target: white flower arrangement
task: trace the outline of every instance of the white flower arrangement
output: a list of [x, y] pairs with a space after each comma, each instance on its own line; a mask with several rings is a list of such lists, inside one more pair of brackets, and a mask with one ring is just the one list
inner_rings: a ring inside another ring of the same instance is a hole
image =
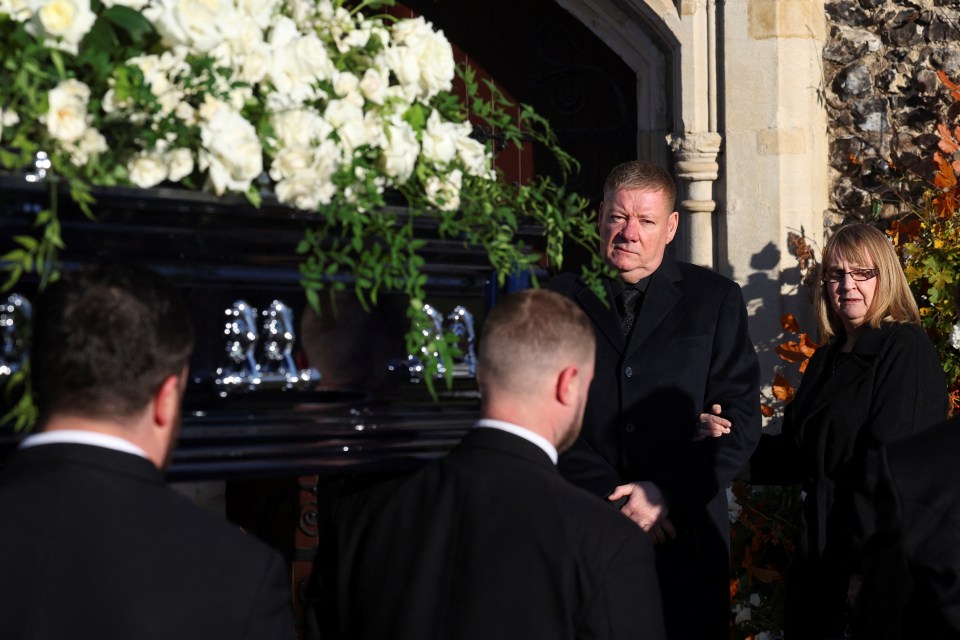
[[[523, 105], [519, 124], [505, 112], [508, 103], [492, 84], [482, 90], [470, 69], [460, 70], [468, 104], [451, 93], [457, 70], [449, 41], [424, 18], [399, 20], [362, 14], [390, 2], [371, 0], [351, 4], [345, 0], [0, 0], [0, 50], [3, 60], [24, 62], [0, 66], [0, 168], [15, 172], [29, 169], [37, 152], [49, 153], [55, 185], [67, 183], [74, 201], [90, 214], [90, 186], [133, 185], [144, 188], [170, 183], [220, 194], [239, 193], [258, 206], [265, 192], [283, 205], [317, 212], [317, 223], [297, 249], [307, 298], [316, 307], [318, 290], [347, 286], [336, 274], [347, 274], [362, 303], [376, 302], [379, 290], [401, 291], [411, 299], [409, 316], [414, 326], [421, 320], [426, 278], [412, 221], [417, 218], [433, 219], [441, 235], [484, 247], [500, 280], [541, 260], [513, 236], [523, 219], [544, 227], [548, 263], [559, 266], [564, 236], [592, 248], [596, 236], [582, 200], [542, 177], [519, 187], [497, 178], [492, 143], [476, 140], [466, 113], [513, 145], [532, 139], [547, 148], [566, 172], [575, 163], [559, 149], [547, 122]], [[24, 272], [41, 269], [41, 284], [55, 272], [59, 237], [41, 229], [37, 238], [16, 240], [21, 246], [1, 257], [9, 289]], [[406, 216], [385, 206], [388, 192], [403, 196]], [[407, 347], [418, 353], [425, 337], [411, 329]], [[434, 344], [427, 350], [443, 354], [450, 345]], [[44, 218], [56, 222], [56, 210]], [[325, 238], [345, 238], [331, 245]], [[597, 262], [586, 271], [598, 273]]]

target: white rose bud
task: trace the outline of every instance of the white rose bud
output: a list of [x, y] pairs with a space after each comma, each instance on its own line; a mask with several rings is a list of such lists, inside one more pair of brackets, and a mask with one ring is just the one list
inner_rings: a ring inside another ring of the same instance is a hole
[[225, 103], [211, 100], [201, 108], [202, 121], [200, 129], [202, 147], [199, 159], [199, 166], [202, 171], [209, 171], [208, 176], [215, 192], [220, 196], [227, 190], [245, 192], [253, 181], [263, 173], [263, 151], [254, 126], [240, 114]]
[[427, 121], [427, 125], [422, 137], [423, 153], [425, 157], [441, 164], [446, 164], [450, 162], [456, 157], [459, 128], [458, 124], [442, 121], [438, 111], [433, 110]]
[[953, 325], [951, 332], [950, 339], [950, 343], [953, 348], [960, 351], [960, 323]]
[[428, 201], [440, 209], [446, 211], [454, 211], [460, 206], [460, 191], [462, 187], [462, 172], [458, 170], [454, 170], [443, 178], [436, 176], [430, 176], [427, 180], [425, 187], [425, 191]]
[[194, 160], [192, 150], [184, 148], [178, 148], [172, 150], [166, 154], [166, 159], [168, 167], [168, 180], [174, 182], [178, 182], [192, 173], [194, 169]]
[[73, 142], [79, 139], [86, 130], [88, 117], [87, 109], [90, 93], [89, 86], [73, 78], [62, 82], [48, 94], [49, 111], [46, 116], [48, 130], [51, 136], [63, 142]]
[[489, 159], [485, 145], [471, 138], [463, 136], [457, 140], [457, 149], [459, 158], [463, 163], [468, 173], [476, 177], [489, 177], [490, 173], [489, 166]]
[[142, 188], [149, 188], [157, 185], [167, 179], [168, 173], [167, 165], [162, 154], [151, 151], [142, 151], [134, 156], [129, 162], [127, 166], [131, 182]]
[[403, 184], [409, 179], [413, 172], [420, 149], [415, 133], [409, 123], [395, 117], [389, 123], [387, 131], [387, 141], [381, 157], [382, 168], [387, 175], [396, 179], [397, 184]]
[[388, 74], [382, 73], [377, 69], [371, 67], [366, 70], [362, 79], [359, 84], [359, 88], [364, 97], [372, 103], [382, 105], [387, 95], [388, 81]]

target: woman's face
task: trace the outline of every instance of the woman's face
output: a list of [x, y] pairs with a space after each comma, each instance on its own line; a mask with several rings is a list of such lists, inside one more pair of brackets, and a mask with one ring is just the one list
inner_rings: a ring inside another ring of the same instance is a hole
[[834, 311], [840, 318], [848, 335], [857, 333], [863, 324], [873, 301], [877, 285], [877, 271], [873, 261], [866, 257], [867, 263], [862, 264], [849, 261], [837, 252], [826, 263], [825, 274], [827, 295]]

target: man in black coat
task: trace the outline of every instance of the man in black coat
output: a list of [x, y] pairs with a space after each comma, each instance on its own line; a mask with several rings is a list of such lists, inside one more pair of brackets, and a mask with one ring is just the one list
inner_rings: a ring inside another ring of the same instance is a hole
[[954, 639], [960, 637], [960, 477], [960, 415], [916, 435], [887, 445], [874, 444], [866, 455], [866, 480], [856, 498], [859, 521], [866, 526], [860, 533], [865, 540], [865, 574], [857, 598], [854, 637], [871, 640]]
[[[550, 288], [574, 299], [589, 316], [597, 330], [596, 374], [591, 388], [581, 436], [560, 461], [561, 472], [573, 482], [610, 501], [623, 502], [622, 511], [654, 537], [668, 636], [673, 640], [726, 638], [729, 632], [729, 525], [725, 489], [751, 455], [760, 435], [758, 362], [748, 331], [746, 312], [739, 285], [706, 269], [674, 260], [665, 252], [678, 227], [674, 181], [662, 168], [637, 160], [614, 167], [606, 181], [599, 221], [602, 257], [618, 276], [605, 282], [605, 298], [600, 300], [576, 275], [562, 274], [549, 281]], [[729, 433], [719, 438], [700, 439], [701, 422], [714, 422]]]
[[335, 507], [330, 537], [322, 541], [319, 570], [326, 592], [319, 618], [331, 637], [358, 639], [528, 640], [532, 638], [657, 639], [665, 637], [651, 541], [633, 523], [561, 477], [554, 466], [557, 455], [577, 437], [593, 372], [594, 342], [590, 322], [576, 306], [563, 297], [547, 291], [529, 290], [503, 298], [486, 319], [479, 347], [478, 380], [482, 396], [481, 421], [450, 454], [410, 476], [346, 497]]
[[70, 274], [43, 293], [35, 308], [31, 372], [42, 432], [27, 437], [3, 467], [0, 477], [0, 632], [2, 638], [120, 640], [147, 638], [190, 640], [284, 639], [293, 637], [287, 580], [280, 556], [256, 540], [192, 504], [164, 486], [162, 474], [177, 436], [187, 363], [192, 346], [192, 330], [176, 291], [158, 276], [142, 268], [102, 266]]

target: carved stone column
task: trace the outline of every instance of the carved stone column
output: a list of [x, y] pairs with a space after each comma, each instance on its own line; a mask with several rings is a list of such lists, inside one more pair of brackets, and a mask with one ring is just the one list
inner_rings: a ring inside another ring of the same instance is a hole
[[678, 195], [681, 199], [679, 209], [688, 214], [688, 220], [683, 221], [689, 230], [689, 261], [708, 268], [714, 268], [714, 232], [712, 214], [717, 207], [713, 195], [713, 183], [717, 180], [719, 168], [717, 160], [722, 140], [720, 134], [713, 132], [686, 132], [667, 137], [674, 156], [676, 175], [683, 181], [678, 186]]

